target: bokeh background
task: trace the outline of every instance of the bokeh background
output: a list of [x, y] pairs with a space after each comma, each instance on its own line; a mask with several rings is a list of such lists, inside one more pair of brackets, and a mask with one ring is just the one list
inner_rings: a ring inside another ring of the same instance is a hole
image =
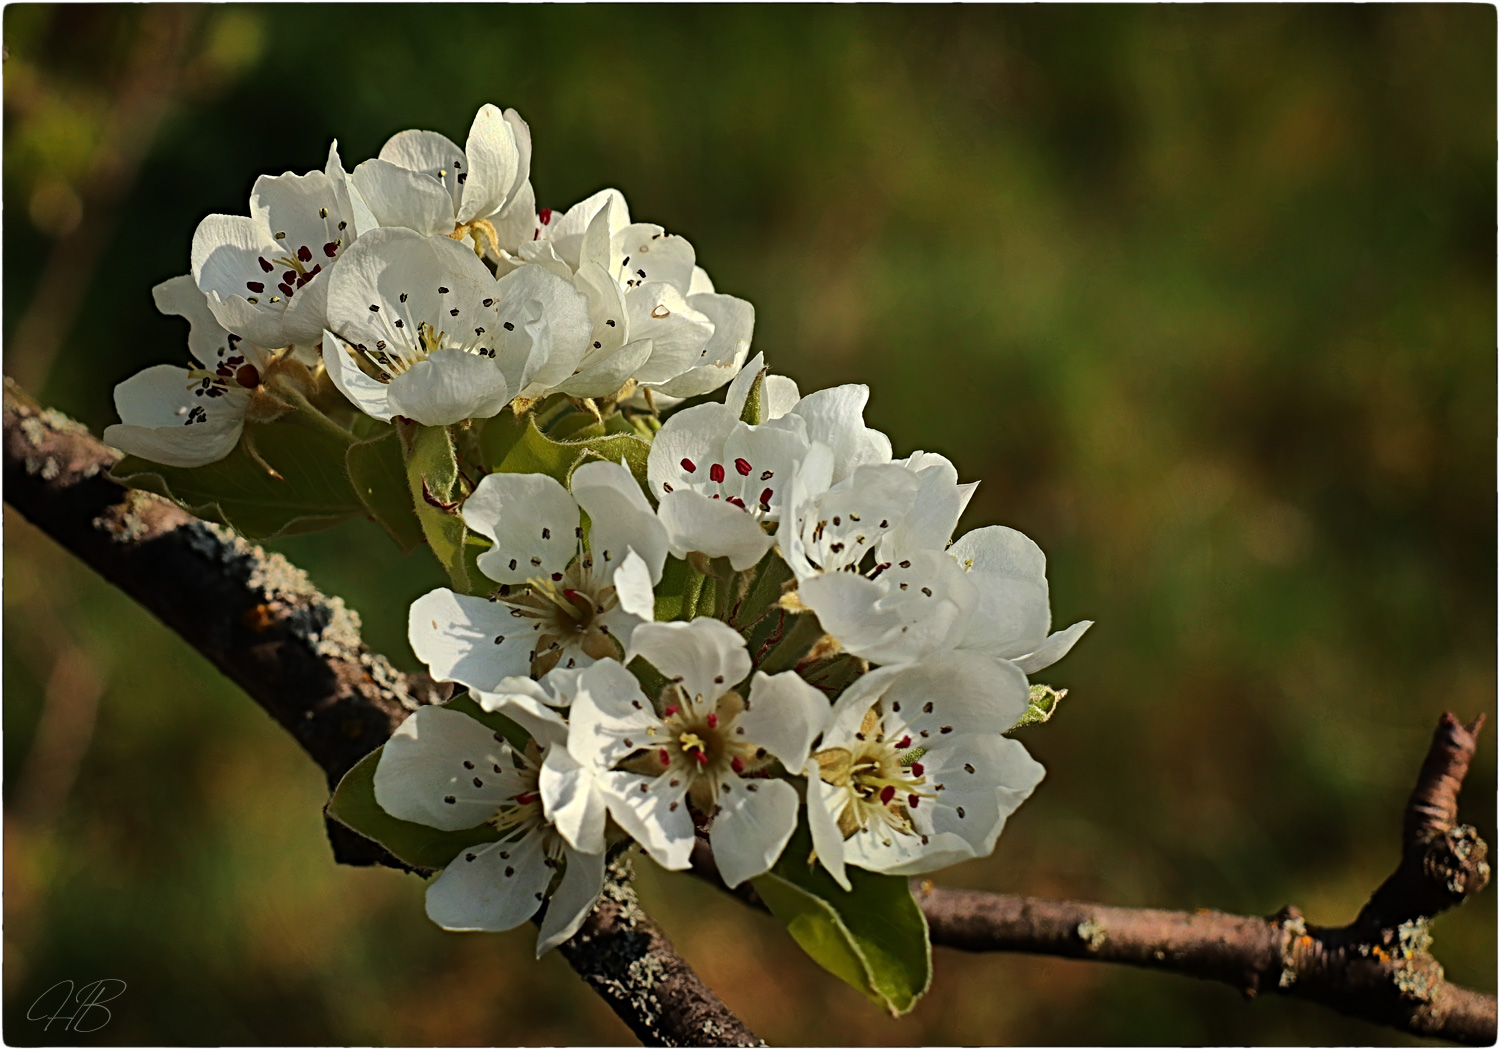
[[[1493, 712], [1496, 693], [1496, 12], [1489, 6], [774, 7], [10, 6], [4, 11], [4, 369], [97, 432], [112, 420], [111, 387], [148, 363], [185, 360], [184, 324], [153, 312], [150, 286], [186, 270], [191, 231], [207, 212], [243, 212], [256, 174], [319, 168], [334, 135], [351, 168], [400, 128], [435, 128], [460, 141], [481, 102], [518, 107], [533, 128], [538, 201], [561, 208], [608, 184], [624, 190], [636, 215], [688, 236], [720, 287], [757, 305], [756, 347], [806, 388], [858, 380], [874, 388], [867, 418], [903, 450], [938, 449], [983, 483], [963, 527], [1002, 522], [1030, 533], [1048, 553], [1056, 619], [1098, 621], [1071, 657], [1042, 677], [1071, 691], [1057, 719], [1025, 736], [1050, 773], [989, 858], [944, 872], [945, 883], [1113, 903], [1267, 913], [1295, 901], [1314, 923], [1346, 922], [1396, 861], [1399, 811], [1439, 712]], [[127, 979], [110, 1025], [84, 1042], [192, 1044], [628, 1044], [629, 1034], [556, 956], [533, 962], [531, 935], [448, 935], [425, 921], [417, 878], [332, 865], [321, 821], [322, 780], [286, 735], [193, 652], [7, 509], [4, 539], [4, 1037], [13, 1044], [79, 1040], [25, 1021], [27, 1005], [55, 980]], [[1087, 963], [937, 950], [935, 989], [910, 1017], [893, 1021], [803, 958], [776, 925], [691, 880], [642, 865], [643, 895], [688, 958], [756, 1032], [776, 1044], [1412, 1043], [1399, 1035], [1292, 1001], [1246, 1001], [1229, 988]], [[368, 640], [406, 668], [405, 606], [440, 579], [421, 552], [403, 560], [368, 522], [275, 544], [362, 613]], [[1496, 987], [1495, 892], [1436, 923], [1436, 952], [1458, 982]], [[1495, 842], [1495, 733], [1488, 732], [1465, 796], [1465, 817]]]

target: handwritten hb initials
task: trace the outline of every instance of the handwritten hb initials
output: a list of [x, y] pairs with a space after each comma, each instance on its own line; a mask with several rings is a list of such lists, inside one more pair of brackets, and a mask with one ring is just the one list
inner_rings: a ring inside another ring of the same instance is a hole
[[[63, 1030], [78, 1033], [89, 1033], [103, 1028], [112, 1018], [111, 1011], [101, 1004], [122, 995], [126, 989], [126, 982], [115, 979], [103, 979], [88, 983], [74, 993], [75, 983], [70, 980], [60, 981], [43, 992], [28, 1010], [26, 1017], [32, 1021], [46, 1021], [45, 1029], [50, 1030], [52, 1023], [63, 1021]], [[45, 1012], [50, 1005], [56, 1003], [56, 1010]]]

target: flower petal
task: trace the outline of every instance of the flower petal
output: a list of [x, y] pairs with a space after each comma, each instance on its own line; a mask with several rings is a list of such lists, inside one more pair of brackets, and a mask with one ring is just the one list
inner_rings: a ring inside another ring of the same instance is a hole
[[351, 184], [380, 227], [405, 227], [425, 236], [445, 236], [453, 230], [454, 216], [452, 199], [447, 190], [430, 176], [381, 159], [372, 159], [358, 165], [350, 177]]
[[387, 423], [395, 413], [389, 402], [388, 385], [365, 374], [353, 359], [353, 353], [339, 337], [325, 330], [322, 343], [322, 358], [329, 377], [340, 392], [364, 413]]
[[499, 805], [523, 789], [510, 746], [479, 722], [459, 712], [436, 706], [422, 707], [406, 719], [385, 744], [374, 774], [373, 788], [377, 803], [393, 817], [450, 831], [476, 827], [494, 815]]
[[514, 842], [499, 842], [461, 852], [429, 886], [426, 895], [426, 910], [429, 918], [444, 929], [471, 931], [502, 931], [517, 927], [532, 917], [540, 906], [552, 874], [543, 850], [543, 831], [533, 831]]
[[686, 801], [687, 784], [664, 775], [653, 779], [639, 774], [615, 771], [601, 774], [600, 781], [606, 792], [610, 815], [661, 866], [670, 870], [681, 870], [689, 867], [694, 836], [693, 823]]
[[506, 606], [485, 598], [459, 594], [442, 587], [419, 598], [409, 610], [408, 638], [413, 650], [437, 681], [455, 681], [471, 688], [493, 692], [504, 678], [530, 673], [532, 652], [536, 646], [536, 622], [514, 617]]
[[548, 749], [540, 771], [538, 783], [546, 815], [558, 832], [569, 845], [586, 853], [603, 853], [605, 846], [606, 799], [596, 788], [593, 769], [579, 764], [564, 747], [555, 746]]
[[747, 739], [766, 749], [790, 771], [798, 771], [803, 767], [813, 742], [829, 717], [830, 705], [824, 694], [807, 683], [792, 670], [771, 676], [757, 672], [752, 679], [748, 708], [736, 720], [736, 728], [743, 728]]
[[[573, 497], [590, 519], [590, 549], [595, 552], [596, 563], [609, 567], [619, 563], [625, 550], [633, 550], [644, 561], [652, 584], [659, 582], [668, 549], [667, 531], [646, 499], [638, 483], [627, 468], [618, 463], [594, 462], [577, 467], [570, 480]], [[635, 613], [649, 619], [650, 613]]]
[[789, 783], [779, 780], [747, 780], [731, 776], [719, 795], [719, 810], [714, 819], [710, 835], [718, 868], [726, 884], [732, 888], [769, 870], [776, 862], [796, 828], [799, 799], [797, 792]]
[[560, 483], [546, 474], [493, 473], [485, 476], [462, 506], [462, 515], [467, 526], [492, 540], [496, 546], [480, 555], [476, 564], [485, 575], [502, 584], [519, 584], [539, 575], [549, 575], [563, 571], [577, 554], [579, 519], [577, 503]]
[[1035, 543], [1019, 531], [1001, 526], [989, 526], [966, 533], [948, 549], [977, 589], [978, 603], [960, 643], [961, 647], [977, 649], [1007, 659], [1035, 652], [1046, 640], [1051, 621], [1044, 555]]
[[1088, 628], [1093, 625], [1093, 621], [1080, 621], [1063, 630], [1054, 632], [1048, 636], [1044, 643], [1031, 653], [1014, 659], [1016, 665], [1023, 673], [1030, 675], [1049, 666], [1063, 658]]
[[518, 183], [521, 159], [514, 128], [499, 108], [491, 104], [484, 104], [477, 112], [470, 129], [464, 153], [467, 174], [462, 184], [457, 220], [461, 223], [477, 219], [486, 219], [500, 211], [509, 200]]
[[755, 566], [774, 543], [773, 538], [765, 533], [758, 521], [748, 513], [721, 500], [715, 500], [694, 491], [677, 491], [664, 494], [658, 510], [658, 516], [666, 528], [670, 552], [679, 559], [696, 550], [710, 557], [726, 557], [737, 572]]
[[568, 750], [580, 764], [597, 771], [606, 769], [647, 744], [651, 731], [659, 724], [654, 711], [633, 675], [620, 663], [612, 659], [604, 659], [583, 670], [576, 678], [576, 689], [569, 715]]
[[604, 853], [589, 854], [567, 849], [564, 873], [549, 900], [547, 910], [540, 927], [537, 949], [538, 957], [558, 946], [573, 936], [584, 923], [597, 901], [602, 890], [605, 864]]
[[690, 622], [644, 623], [636, 629], [626, 663], [638, 656], [643, 657], [665, 676], [679, 683], [690, 699], [700, 698], [710, 706], [721, 696], [743, 681], [751, 670], [751, 661], [743, 637], [722, 621], [699, 616]]
[[837, 787], [822, 780], [818, 763], [810, 758], [805, 766], [807, 815], [814, 851], [819, 862], [843, 889], [850, 891], [852, 886], [845, 870], [844, 839], [837, 825], [837, 814], [843, 810], [848, 789]]
[[484, 419], [498, 415], [511, 400], [512, 392], [503, 373], [496, 363], [485, 357], [452, 347], [437, 350], [392, 380], [387, 389], [388, 405], [393, 412], [427, 426], [446, 426], [471, 418]]

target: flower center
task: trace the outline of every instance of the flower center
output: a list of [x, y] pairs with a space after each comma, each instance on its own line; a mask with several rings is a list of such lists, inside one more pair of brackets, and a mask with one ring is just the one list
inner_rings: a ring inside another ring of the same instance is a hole
[[[686, 474], [689, 487], [716, 500], [723, 499], [758, 518], [769, 510], [776, 488], [771, 484], [776, 473], [770, 469], [759, 470], [744, 457], [736, 458], [727, 466], [719, 462], [709, 462], [706, 471], [700, 472], [699, 462], [685, 456], [678, 464]], [[670, 482], [663, 482], [663, 490], [670, 493], [674, 489]]]
[[769, 764], [768, 752], [747, 739], [737, 720], [744, 709], [743, 697], [734, 689], [723, 694], [711, 705], [700, 696], [689, 699], [679, 684], [672, 683], [662, 692], [661, 701], [665, 705], [660, 724], [649, 729], [648, 749], [626, 763], [624, 768], [650, 776], [670, 776], [673, 788], [686, 781], [690, 807], [706, 817], [716, 811], [718, 796], [730, 779], [756, 772]]
[[534, 742], [529, 742], [525, 753], [516, 753], [520, 783], [519, 791], [503, 801], [486, 823], [504, 835], [513, 830], [528, 831], [542, 822], [543, 816], [538, 783], [540, 755]]
[[566, 659], [565, 667], [575, 667], [579, 652], [594, 660], [623, 655], [621, 647], [603, 620], [618, 604], [615, 588], [593, 574], [593, 558], [585, 554], [573, 561], [564, 572], [527, 580], [524, 593], [511, 598], [510, 587], [501, 587], [500, 601], [511, 609], [513, 617], [530, 620], [537, 633], [536, 645], [531, 654], [533, 675], [541, 676]]
[[911, 811], [917, 809], [921, 800], [935, 798], [935, 794], [921, 790], [929, 781], [919, 760], [923, 751], [912, 747], [913, 737], [902, 727], [891, 727], [889, 733], [881, 716], [873, 706], [866, 714], [852, 748], [828, 748], [813, 755], [819, 766], [821, 780], [845, 790], [841, 793], [842, 806], [837, 814], [837, 824], [845, 840], [872, 827], [880, 831], [887, 829], [906, 835], [917, 835]]

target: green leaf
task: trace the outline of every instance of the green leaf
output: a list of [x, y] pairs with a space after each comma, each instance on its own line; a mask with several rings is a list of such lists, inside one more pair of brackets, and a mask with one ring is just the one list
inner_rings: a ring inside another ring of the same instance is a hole
[[1030, 688], [1029, 701], [1027, 710], [1009, 732], [1029, 726], [1046, 722], [1055, 714], [1059, 703], [1068, 693], [1067, 689], [1058, 690], [1042, 684], [1032, 684]]
[[[226, 525], [253, 541], [324, 529], [365, 510], [346, 473], [346, 452], [353, 439], [323, 418], [314, 421], [307, 410], [292, 410], [273, 422], [247, 425], [238, 446], [223, 460], [197, 468], [171, 467], [131, 456], [124, 457], [109, 473], [116, 481], [172, 499], [200, 518]], [[251, 446], [280, 476], [273, 475], [252, 455]]]
[[349, 445], [346, 458], [347, 468], [353, 488], [371, 517], [378, 523], [406, 554], [425, 541], [422, 525], [413, 506], [408, 486], [399, 435], [394, 429], [388, 428], [375, 437]]
[[466, 594], [470, 588], [464, 553], [465, 524], [457, 506], [462, 496], [454, 447], [448, 428], [410, 425], [402, 436], [406, 451], [406, 478], [412, 504], [423, 531], [435, 557], [448, 572], [454, 590]]
[[927, 924], [905, 877], [885, 875], [851, 867], [846, 869], [853, 889], [845, 892], [821, 865], [812, 860], [811, 840], [804, 819], [772, 871], [751, 881], [773, 914], [786, 925], [793, 938], [814, 961], [897, 1016], [909, 1012], [931, 984], [931, 954]]
[[415, 868], [436, 869], [446, 865], [465, 848], [476, 843], [496, 841], [501, 835], [488, 825], [454, 832], [450, 832], [393, 817], [378, 805], [374, 792], [374, 772], [384, 749], [380, 748], [363, 758], [341, 780], [325, 809], [326, 814], [358, 833], [377, 842], [403, 862]]
[[591, 460], [624, 461], [638, 481], [644, 481], [650, 443], [635, 434], [594, 434], [589, 436], [557, 440], [538, 429], [533, 415], [514, 424], [497, 425], [504, 416], [490, 421], [481, 440], [481, 451], [487, 468], [494, 472], [547, 474], [566, 486], [577, 466]]

